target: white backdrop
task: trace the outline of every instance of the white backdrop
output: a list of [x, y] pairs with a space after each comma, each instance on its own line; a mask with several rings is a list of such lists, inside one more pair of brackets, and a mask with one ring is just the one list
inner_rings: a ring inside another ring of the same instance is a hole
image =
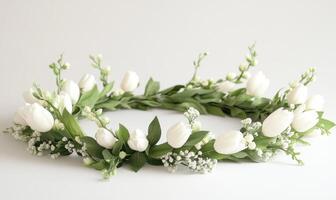
[[[104, 54], [104, 62], [112, 67], [112, 77], [119, 84], [122, 74], [129, 69], [137, 71], [141, 78], [143, 84], [136, 92], [142, 92], [143, 85], [151, 75], [160, 81], [163, 87], [188, 81], [192, 74], [192, 62], [199, 52], [207, 51], [211, 53], [206, 59], [200, 71], [202, 77], [223, 78], [227, 72], [234, 71], [242, 61], [249, 45], [256, 41], [259, 55], [259, 67], [271, 80], [271, 87], [266, 95], [272, 96], [278, 88], [284, 87], [311, 66], [316, 66], [318, 70], [317, 82], [310, 87], [310, 94], [320, 93], [326, 97], [327, 116], [335, 120], [336, 108], [335, 82], [336, 32], [336, 2], [331, 0], [277, 1], [211, 1], [146, 0], [130, 1], [88, 1], [60, 0], [56, 1], [36, 0], [0, 0], [0, 71], [1, 103], [0, 126], [2, 130], [11, 125], [11, 119], [17, 107], [23, 103], [21, 93], [35, 81], [45, 88], [51, 89], [55, 84], [48, 66], [59, 54], [64, 53], [65, 59], [73, 65], [64, 77], [78, 81], [81, 75], [87, 72], [97, 73], [89, 66], [88, 54], [99, 53]], [[255, 198], [262, 199], [311, 198], [332, 199], [336, 197], [334, 186], [336, 175], [335, 136], [313, 138], [312, 146], [302, 147], [302, 158], [305, 162], [305, 166], [299, 167], [292, 161], [281, 155], [271, 162], [262, 164], [246, 163], [224, 163], [218, 165], [213, 173], [208, 175], [191, 175], [184, 171], [171, 174], [160, 168], [148, 166], [136, 174], [125, 168], [119, 169], [117, 175], [107, 182], [101, 180], [98, 171], [83, 167], [80, 159], [66, 158], [52, 160], [47, 157], [34, 157], [25, 151], [26, 146], [6, 135], [0, 135], [0, 199], [104, 199], [138, 198], [145, 199], [231, 199]], [[119, 121], [131, 128], [145, 128], [154, 116], [158, 114], [164, 130], [183, 117], [174, 112], [156, 110], [151, 112], [131, 111], [119, 111], [108, 114], [116, 126]], [[216, 133], [239, 127], [238, 120], [205, 116], [201, 118], [205, 127]], [[93, 134], [95, 128], [87, 122], [81, 123], [89, 133]]]

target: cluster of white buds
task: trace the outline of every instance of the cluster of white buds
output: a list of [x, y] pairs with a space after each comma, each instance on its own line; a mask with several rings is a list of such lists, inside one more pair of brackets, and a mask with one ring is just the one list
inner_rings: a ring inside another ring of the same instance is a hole
[[70, 153], [74, 153], [72, 152], [76, 151], [75, 146], [72, 141], [68, 140], [68, 138], [64, 137], [62, 138], [62, 142], [66, 143], [64, 144], [64, 148]]
[[200, 142], [195, 145], [195, 147], [198, 151], [199, 150], [203, 147], [202, 146], [206, 144], [211, 140], [215, 139], [215, 135], [211, 132], [209, 132]]
[[65, 129], [64, 124], [61, 122], [59, 121], [61, 120], [55, 119], [54, 124], [54, 128], [61, 131]]
[[170, 172], [175, 172], [179, 164], [187, 167], [194, 172], [201, 173], [211, 172], [213, 168], [216, 164], [217, 160], [206, 157], [203, 156], [201, 151], [194, 152], [192, 151], [184, 150], [186, 151], [181, 151], [178, 153], [169, 152], [169, 153], [162, 157], [162, 161], [165, 167], [167, 167]]
[[196, 119], [200, 116], [200, 115], [199, 111], [196, 109], [192, 107], [189, 107], [187, 111], [183, 113], [185, 114], [184, 115], [187, 119], [193, 131], [197, 131], [201, 130], [202, 126], [201, 122]]
[[25, 141], [25, 142], [29, 140], [30, 138], [30, 136], [24, 134], [24, 130], [26, 129], [26, 126], [20, 125], [15, 125], [12, 127], [8, 128], [3, 132], [6, 133], [11, 134], [16, 140]]
[[257, 155], [261, 161], [265, 162], [269, 160], [274, 154], [271, 150], [266, 150], [268, 149], [263, 150], [259, 148], [256, 148], [255, 150], [257, 154]]
[[243, 125], [244, 130], [245, 128], [244, 135], [245, 135], [244, 137], [247, 147], [251, 150], [255, 150], [256, 148], [256, 144], [254, 141], [254, 137], [258, 136], [258, 131], [259, 133], [262, 126], [263, 125], [259, 122], [251, 122], [253, 121], [249, 118], [242, 120], [241, 122]]
[[97, 126], [100, 127], [105, 127], [110, 123], [110, 119], [105, 116], [102, 115], [102, 109], [99, 109], [95, 111], [92, 111], [90, 107], [86, 106], [85, 106], [82, 112], [82, 115], [92, 121], [96, 122]]
[[92, 66], [100, 71], [100, 79], [104, 85], [108, 84], [108, 75], [110, 74], [111, 68], [110, 66], [102, 66], [102, 55], [100, 54], [96, 55], [98, 56], [94, 56], [92, 55], [90, 56], [91, 64]]

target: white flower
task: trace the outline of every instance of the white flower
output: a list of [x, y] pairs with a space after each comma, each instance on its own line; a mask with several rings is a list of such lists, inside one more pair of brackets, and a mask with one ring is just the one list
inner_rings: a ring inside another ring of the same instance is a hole
[[95, 77], [91, 74], [85, 74], [81, 79], [79, 82], [79, 86], [82, 91], [85, 92], [89, 91], [95, 86], [96, 82]]
[[69, 94], [64, 92], [65, 91], [61, 91], [59, 95], [56, 96], [53, 102], [53, 105], [57, 108], [58, 108], [61, 113], [63, 113], [64, 107], [71, 115], [72, 111], [72, 102], [71, 98]]
[[37, 103], [33, 103], [35, 104], [29, 104], [24, 106], [22, 110], [20, 112], [21, 116], [32, 129], [39, 132], [46, 132], [52, 129], [52, 128], [54, 124], [54, 119], [50, 112], [43, 107], [39, 104]]
[[218, 136], [215, 141], [214, 146], [215, 151], [222, 154], [233, 154], [239, 152], [244, 149], [246, 148], [245, 141], [242, 133], [239, 131], [232, 130]]
[[227, 93], [233, 91], [235, 88], [236, 84], [230, 81], [226, 81], [228, 80], [224, 81], [220, 83], [217, 84], [217, 90], [223, 93]]
[[130, 71], [128, 71], [124, 76], [121, 83], [121, 89], [122, 89], [127, 92], [131, 92], [137, 88], [139, 84], [139, 77], [136, 72]]
[[33, 96], [33, 91], [34, 91], [31, 87], [30, 89], [26, 91], [23, 93], [23, 97], [26, 103], [33, 104], [33, 103], [37, 103], [38, 101], [38, 99]]
[[142, 130], [138, 129], [137, 129], [130, 133], [130, 136], [127, 142], [130, 148], [136, 151], [142, 152], [146, 150], [148, 146], [149, 143], [146, 136]]
[[311, 110], [322, 111], [323, 109], [325, 100], [324, 100], [323, 96], [319, 95], [315, 95], [310, 97], [309, 97], [307, 101], [306, 102], [306, 108], [307, 110]]
[[72, 104], [76, 104], [79, 98], [80, 94], [80, 90], [78, 86], [74, 81], [70, 80], [66, 80], [62, 88], [62, 92], [63, 91], [69, 95], [72, 101]]
[[310, 111], [298, 112], [296, 112], [294, 116], [294, 119], [292, 123], [292, 126], [296, 131], [301, 132], [305, 132], [314, 127], [318, 122], [319, 121], [317, 112], [312, 110], [308, 110]]
[[279, 135], [283, 132], [289, 127], [293, 120], [294, 116], [295, 115], [291, 112], [282, 108], [279, 108], [268, 116], [263, 122], [262, 128], [262, 132], [265, 136], [270, 137], [274, 137]]
[[246, 89], [247, 89], [247, 93], [248, 95], [260, 97], [261, 96], [265, 93], [269, 86], [270, 81], [266, 77], [263, 73], [263, 72], [260, 71], [248, 79]]
[[116, 139], [109, 131], [104, 128], [99, 128], [97, 131], [95, 136], [98, 144], [108, 149], [111, 149], [117, 140]]
[[168, 129], [167, 134], [167, 140], [168, 144], [174, 148], [179, 148], [183, 146], [188, 139], [192, 132], [191, 126], [182, 122], [179, 122]]
[[19, 108], [16, 112], [14, 116], [14, 119], [13, 120], [15, 124], [17, 124], [21, 125], [26, 126], [27, 124], [25, 120], [22, 116], [22, 114], [21, 114], [24, 109], [24, 106], [23, 106]]
[[288, 93], [287, 98], [289, 104], [304, 104], [307, 99], [308, 92], [308, 88], [304, 85], [303, 84], [299, 84]]

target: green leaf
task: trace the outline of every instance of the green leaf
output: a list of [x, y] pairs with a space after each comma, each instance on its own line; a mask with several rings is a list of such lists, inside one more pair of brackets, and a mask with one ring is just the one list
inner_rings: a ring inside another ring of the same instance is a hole
[[129, 136], [129, 132], [126, 127], [121, 124], [119, 124], [119, 128], [117, 132], [117, 136], [119, 140], [120, 141], [124, 143], [124, 144], [127, 143]]
[[98, 89], [96, 84], [91, 90], [83, 93], [80, 98], [77, 104], [78, 106], [83, 107], [87, 106], [92, 107], [94, 106], [97, 101], [100, 97], [100, 91], [99, 93]]
[[121, 151], [123, 146], [123, 142], [118, 140], [119, 141], [115, 142], [114, 146], [113, 144], [112, 152], [115, 156], [119, 156], [120, 151]]
[[332, 128], [335, 127], [335, 123], [329, 120], [321, 118], [318, 123], [317, 126], [318, 127], [322, 129], [325, 133], [329, 133]]
[[207, 136], [208, 132], [209, 131], [197, 131], [199, 132], [195, 132], [190, 135], [187, 141], [183, 146], [182, 148], [190, 148], [194, 146], [201, 141]]
[[214, 115], [219, 116], [223, 116], [221, 117], [225, 116], [225, 114], [220, 107], [208, 105], [205, 106], [205, 107], [208, 113]]
[[146, 161], [146, 155], [142, 152], [136, 152], [132, 154], [129, 160], [130, 165], [132, 170], [136, 172], [138, 171], [145, 165]]
[[121, 104], [122, 102], [119, 100], [110, 100], [108, 101], [97, 105], [97, 108], [102, 108], [110, 110], [116, 110], [117, 106]]
[[160, 158], [169, 152], [171, 152], [173, 149], [167, 142], [159, 145], [153, 146], [152, 146], [149, 151], [149, 155], [150, 157], [159, 159]]
[[71, 136], [73, 138], [75, 138], [77, 136], [84, 136], [84, 134], [79, 125], [78, 122], [73, 115], [72, 115], [65, 109], [64, 109], [60, 120], [64, 125], [64, 126], [67, 131]]
[[233, 107], [229, 110], [231, 111], [231, 115], [232, 117], [236, 117], [241, 118], [241, 119], [246, 118], [246, 113], [241, 109], [234, 107]]
[[102, 153], [104, 160], [106, 160], [108, 162], [112, 160], [113, 159], [113, 155], [111, 153], [108, 149], [106, 149], [102, 151]]
[[108, 166], [108, 165], [105, 160], [100, 160], [97, 162], [93, 163], [90, 165], [88, 166], [92, 168], [93, 168], [97, 170], [102, 170], [107, 168]]
[[85, 143], [87, 153], [91, 156], [96, 158], [103, 159], [102, 151], [105, 149], [99, 145], [96, 141], [96, 140], [91, 137], [87, 136], [84, 136], [83, 138], [82, 136], [80, 140], [84, 143]]
[[144, 95], [146, 96], [150, 96], [154, 95], [159, 91], [160, 87], [160, 85], [158, 81], [155, 81], [151, 78], [150, 78], [147, 83], [145, 89]]
[[160, 140], [161, 134], [161, 129], [159, 121], [157, 117], [155, 117], [150, 124], [148, 128], [148, 133], [147, 138], [149, 142], [150, 145], [154, 145]]
[[106, 85], [105, 85], [104, 89], [100, 92], [99, 96], [98, 100], [99, 99], [106, 96], [112, 89], [113, 88], [113, 84], [115, 83], [111, 82], [109, 83]]

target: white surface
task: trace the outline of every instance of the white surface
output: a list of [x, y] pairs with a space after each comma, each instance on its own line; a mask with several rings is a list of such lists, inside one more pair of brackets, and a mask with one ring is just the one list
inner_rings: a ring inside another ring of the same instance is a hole
[[[0, 129], [11, 126], [11, 118], [17, 107], [22, 104], [21, 93], [35, 81], [44, 87], [51, 89], [55, 83], [47, 66], [63, 52], [67, 61], [72, 64], [72, 69], [65, 73], [65, 77], [78, 80], [84, 72], [96, 72], [89, 67], [88, 55], [92, 53], [100, 53], [104, 55], [104, 63], [112, 65], [112, 78], [120, 82], [121, 76], [127, 69], [134, 69], [140, 74], [143, 85], [150, 75], [160, 80], [164, 87], [176, 83], [183, 83], [191, 77], [193, 60], [200, 51], [207, 51], [211, 53], [200, 70], [200, 76], [218, 78], [235, 69], [243, 59], [248, 45], [256, 41], [260, 64], [257, 69], [263, 70], [271, 80], [270, 96], [311, 66], [318, 66], [318, 80], [310, 89], [311, 94], [322, 93], [327, 99], [327, 116], [332, 118], [336, 113], [336, 95], [332, 88], [335, 84], [336, 26], [336, 1], [268, 1], [160, 1], [156, 0], [124, 1], [34, 1], [0, 0], [0, 64], [1, 114]], [[137, 174], [124, 167], [118, 170], [118, 175], [107, 182], [100, 181], [100, 175], [97, 171], [83, 167], [79, 159], [67, 158], [52, 160], [46, 157], [34, 157], [25, 151], [26, 146], [6, 135], [0, 135], [0, 199], [136, 199], [245, 199], [295, 199], [335, 199], [334, 181], [336, 176], [335, 136], [314, 138], [312, 146], [302, 148], [302, 157], [307, 165], [300, 168], [284, 156], [278, 156], [273, 162], [261, 164], [244, 163], [240, 164], [224, 163], [218, 165], [213, 173], [208, 175], [192, 175], [185, 172], [170, 174], [163, 168], [147, 166]], [[152, 118], [158, 114], [164, 130], [183, 116], [174, 112], [164, 111], [143, 112], [139, 111], [119, 111], [109, 114], [115, 123], [121, 122], [132, 128], [139, 127], [145, 129]], [[204, 125], [215, 133], [240, 126], [237, 120], [205, 116], [202, 121]], [[82, 122], [89, 132], [95, 129], [87, 123]]]

